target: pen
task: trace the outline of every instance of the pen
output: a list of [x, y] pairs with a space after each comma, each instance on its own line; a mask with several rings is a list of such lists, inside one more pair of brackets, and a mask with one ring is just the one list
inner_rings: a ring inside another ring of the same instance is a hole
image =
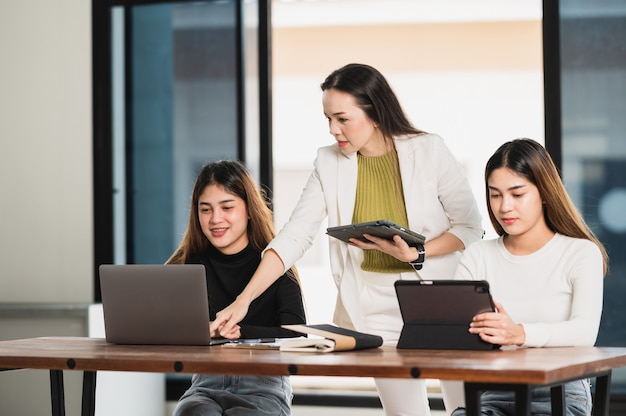
[[233, 344], [253, 344], [272, 343], [276, 342], [276, 338], [256, 338], [252, 339], [248, 338], [232, 339], [221, 338], [223, 339], [215, 339], [211, 341], [210, 345], [214, 346], [218, 345]]
[[276, 342], [276, 338], [258, 338], [254, 339], [238, 339], [232, 340], [232, 342], [237, 343], [247, 344], [266, 343], [271, 343]]

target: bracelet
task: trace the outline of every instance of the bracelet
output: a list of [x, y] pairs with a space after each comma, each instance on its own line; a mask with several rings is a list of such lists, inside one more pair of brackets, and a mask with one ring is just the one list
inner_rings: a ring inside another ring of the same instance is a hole
[[412, 261], [409, 261], [409, 264], [413, 267], [415, 271], [417, 271], [421, 270], [424, 262], [425, 256], [425, 249], [423, 244], [418, 244], [414, 246], [417, 250], [419, 255], [417, 259]]

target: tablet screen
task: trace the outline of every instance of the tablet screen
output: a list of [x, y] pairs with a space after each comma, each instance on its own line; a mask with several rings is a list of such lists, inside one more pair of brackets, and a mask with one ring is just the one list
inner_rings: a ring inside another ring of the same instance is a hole
[[409, 280], [395, 281], [395, 287], [402, 316], [405, 323], [454, 324], [460, 323], [469, 325], [475, 315], [484, 312], [490, 312], [495, 310], [490, 293], [488, 282], [483, 280], [478, 281], [470, 280], [419, 280], [415, 281]]

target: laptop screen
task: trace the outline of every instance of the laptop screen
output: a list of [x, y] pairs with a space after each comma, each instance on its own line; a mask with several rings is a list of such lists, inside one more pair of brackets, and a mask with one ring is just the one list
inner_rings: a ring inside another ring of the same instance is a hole
[[204, 265], [186, 264], [184, 265], [103, 265], [99, 267], [106, 340], [111, 343], [124, 344], [208, 345], [210, 340], [208, 297]]

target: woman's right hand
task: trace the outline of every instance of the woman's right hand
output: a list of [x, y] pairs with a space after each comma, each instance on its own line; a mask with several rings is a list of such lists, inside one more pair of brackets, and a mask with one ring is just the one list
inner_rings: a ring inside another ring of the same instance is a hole
[[261, 294], [277, 280], [284, 272], [284, 266], [282, 261], [278, 255], [272, 248], [265, 252], [259, 265], [256, 271], [240, 295], [228, 307], [216, 313], [216, 318], [210, 326], [211, 333], [216, 333], [226, 338], [233, 330], [245, 317], [253, 300]]
[[235, 325], [231, 331], [222, 335], [220, 335], [217, 331], [210, 329], [210, 335], [212, 339], [219, 338], [232, 339], [236, 339], [241, 338], [241, 329], [239, 325]]
[[224, 309], [216, 313], [216, 318], [210, 325], [210, 330], [212, 334], [219, 334], [220, 336], [227, 337], [232, 333], [235, 328], [238, 328], [238, 324], [246, 315], [248, 311], [250, 302], [240, 296], [236, 300]]

